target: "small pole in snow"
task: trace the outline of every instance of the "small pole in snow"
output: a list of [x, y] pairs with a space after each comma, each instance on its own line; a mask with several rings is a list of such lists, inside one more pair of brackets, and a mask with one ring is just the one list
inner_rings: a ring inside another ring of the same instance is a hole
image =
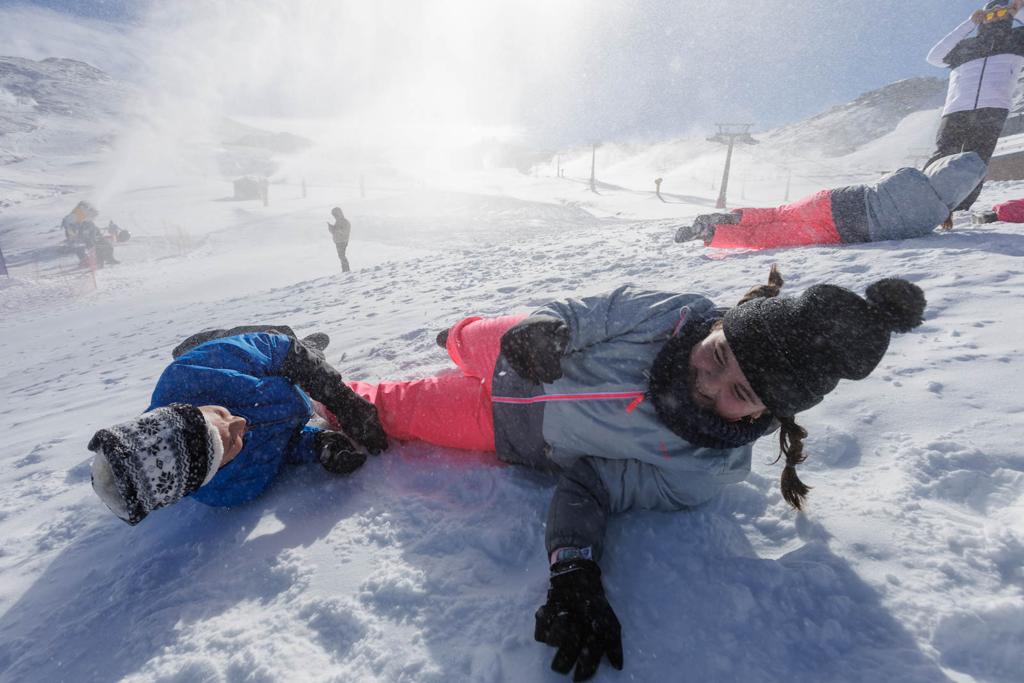
[[5, 258], [2, 251], [2, 248], [0, 248], [0, 275], [3, 275], [9, 277], [9, 272], [6, 263]]
[[596, 163], [596, 155], [597, 143], [592, 143], [592, 162], [590, 180], [590, 190], [596, 194], [596, 179], [595, 175]]
[[560, 155], [556, 155], [556, 177], [561, 177]]
[[303, 199], [307, 199], [307, 186], [306, 179], [303, 177], [301, 180], [301, 195]]
[[654, 180], [656, 190], [656, 194], [659, 200], [663, 202], [665, 201], [660, 192], [660, 188], [663, 180], [660, 176]]
[[790, 194], [792, 173], [791, 169], [788, 169], [787, 181], [786, 183], [784, 201], [788, 203], [790, 200]]

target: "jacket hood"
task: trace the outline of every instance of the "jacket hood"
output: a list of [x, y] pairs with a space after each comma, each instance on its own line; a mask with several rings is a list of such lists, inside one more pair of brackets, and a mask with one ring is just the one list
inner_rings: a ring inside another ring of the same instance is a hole
[[951, 211], [961, 203], [984, 179], [987, 172], [987, 165], [975, 152], [966, 152], [941, 158], [928, 167], [924, 172], [936, 193], [943, 202]]

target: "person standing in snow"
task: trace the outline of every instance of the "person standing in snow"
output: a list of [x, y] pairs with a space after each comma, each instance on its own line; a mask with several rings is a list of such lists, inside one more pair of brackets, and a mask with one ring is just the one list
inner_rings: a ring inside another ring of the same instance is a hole
[[350, 266], [346, 254], [351, 232], [351, 224], [344, 216], [340, 207], [334, 207], [331, 213], [335, 220], [333, 224], [329, 222], [327, 223], [330, 233], [335, 244], [337, 253], [341, 266], [343, 272], [350, 272]]
[[624, 666], [620, 624], [604, 592], [600, 567], [608, 516], [634, 508], [676, 511], [700, 504], [749, 475], [753, 441], [777, 429], [784, 466], [781, 481], [782, 497], [799, 510], [809, 490], [796, 473], [807, 432], [795, 422], [795, 415], [818, 404], [842, 379], [861, 379], [870, 374], [885, 354], [892, 332], [907, 332], [920, 324], [926, 303], [921, 289], [903, 279], [884, 279], [869, 286], [865, 298], [835, 285], [815, 285], [796, 298], [777, 296], [783, 280], [773, 267], [768, 284], [753, 288], [736, 307], [724, 309], [701, 295], [646, 291], [626, 285], [604, 295], [551, 302], [530, 314], [495, 318], [467, 317], [437, 336], [460, 371], [411, 381], [348, 384], [376, 407], [385, 431], [393, 439], [420, 440], [446, 447], [496, 452], [500, 460], [560, 474], [548, 514], [545, 544], [551, 572], [546, 602], [535, 614], [535, 639], [558, 648], [551, 668], [584, 681], [595, 673], [604, 655], [617, 670]]
[[732, 212], [699, 215], [692, 225], [679, 227], [674, 238], [678, 242], [700, 239], [710, 247], [761, 249], [819, 244], [856, 243], [922, 237], [932, 232], [983, 180], [987, 167], [976, 152], [968, 152], [944, 157], [929, 166], [924, 172], [906, 167], [885, 176], [874, 184], [849, 186], [822, 191], [793, 203], [773, 208], [742, 208]]
[[[1024, 0], [993, 0], [977, 11], [934, 46], [927, 56], [927, 61], [934, 66], [951, 69], [948, 91], [936, 140], [936, 151], [925, 167], [950, 154], [969, 151], [976, 152], [986, 164], [990, 160], [1005, 123], [1024, 60], [1024, 25], [1015, 25], [1015, 18]], [[979, 195], [982, 187], [981, 182], [955, 209], [968, 211]], [[944, 227], [953, 227], [950, 215]]]
[[[199, 333], [175, 348], [176, 359], [165, 369], [155, 387], [148, 410], [137, 418], [96, 432], [87, 447], [96, 454], [92, 465], [92, 485], [99, 496], [118, 517], [133, 526], [157, 509], [189, 496], [210, 506], [235, 506], [251, 500], [267, 489], [284, 464], [318, 463], [331, 473], [347, 475], [359, 468], [367, 457], [360, 447], [376, 455], [389, 446], [374, 407], [345, 386], [340, 373], [326, 362], [321, 352], [329, 339], [320, 333], [299, 341], [288, 328], [224, 336], [233, 330]], [[323, 430], [307, 424], [313, 414], [311, 398], [322, 403], [343, 426], [345, 431]]]
[[264, 207], [267, 207], [269, 203], [269, 180], [265, 177], [261, 177], [258, 182], [260, 198]]

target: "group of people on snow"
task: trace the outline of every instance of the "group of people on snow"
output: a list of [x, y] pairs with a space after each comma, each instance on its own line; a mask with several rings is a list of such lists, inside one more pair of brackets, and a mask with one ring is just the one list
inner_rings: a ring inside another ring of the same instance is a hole
[[[130, 232], [110, 221], [106, 229], [102, 231], [95, 222], [98, 212], [94, 205], [88, 201], [81, 201], [61, 220], [66, 244], [74, 249], [82, 266], [99, 268], [120, 263], [114, 256], [114, 243], [127, 241], [131, 236]], [[331, 212], [334, 222], [327, 225], [336, 249], [338, 258], [343, 272], [350, 272], [351, 268], [346, 254], [351, 232], [351, 223], [344, 215], [340, 207], [334, 207]]]
[[[922, 322], [927, 302], [921, 288], [902, 278], [879, 279], [862, 294], [831, 284], [812, 285], [798, 296], [782, 296], [783, 278], [773, 266], [766, 282], [753, 286], [735, 305], [714, 302], [699, 293], [653, 291], [625, 285], [603, 295], [554, 300], [532, 311], [497, 317], [466, 316], [440, 332], [436, 340], [457, 369], [409, 381], [348, 381], [325, 358], [329, 337], [321, 332], [300, 338], [286, 325], [207, 330], [182, 341], [160, 377], [144, 414], [96, 432], [91, 441], [93, 486], [100, 498], [120, 519], [135, 526], [154, 511], [189, 497], [209, 506], [235, 506], [261, 495], [286, 465], [312, 463], [335, 475], [349, 475], [397, 441], [416, 440], [450, 448], [494, 452], [500, 461], [553, 473], [558, 479], [548, 512], [545, 542], [550, 571], [548, 595], [535, 615], [535, 639], [557, 648], [551, 667], [580, 681], [592, 676], [605, 656], [615, 669], [624, 666], [620, 624], [603, 587], [600, 565], [608, 517], [630, 509], [683, 510], [704, 502], [749, 475], [754, 441], [774, 437], [784, 463], [780, 477], [781, 496], [799, 511], [810, 491], [797, 474], [808, 432], [798, 422], [800, 414], [818, 404], [843, 380], [864, 380], [883, 359], [893, 334], [909, 332]], [[926, 233], [969, 200], [985, 176], [985, 149], [967, 149], [973, 133], [955, 151], [948, 147], [922, 170], [902, 169], [873, 184], [827, 190], [789, 206], [699, 218], [692, 234], [715, 246], [770, 246], [897, 239]], [[965, 88], [971, 77], [971, 59], [995, 58], [990, 23], [973, 20], [989, 42], [961, 49], [954, 66]], [[351, 227], [338, 207], [329, 226], [343, 270], [349, 270], [345, 252]], [[1021, 2], [1003, 4], [1011, 20]], [[962, 98], [951, 91], [952, 116]], [[323, 418], [325, 427], [309, 423], [315, 414]], [[940, 137], [954, 135], [954, 121]]]
[[698, 215], [693, 224], [677, 228], [675, 241], [701, 240], [710, 247], [759, 249], [807, 245], [907, 239], [927, 235], [938, 226], [947, 231], [953, 227], [953, 211], [969, 211], [981, 192], [988, 164], [1004, 126], [1024, 60], [1024, 25], [1016, 19], [1024, 0], [993, 0], [970, 16], [934, 46], [927, 56], [928, 63], [951, 70], [949, 85], [936, 140], [936, 150], [921, 170], [904, 167], [870, 185], [856, 185], [822, 191], [791, 204], [765, 209], [736, 209], [731, 212]]

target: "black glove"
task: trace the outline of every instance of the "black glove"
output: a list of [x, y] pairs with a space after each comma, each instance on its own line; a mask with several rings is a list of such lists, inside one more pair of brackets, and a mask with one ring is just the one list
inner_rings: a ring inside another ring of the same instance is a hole
[[388, 449], [387, 436], [379, 418], [376, 407], [351, 390], [347, 385], [342, 384], [339, 386], [345, 390], [337, 392], [335, 396], [321, 401], [338, 419], [342, 430], [354, 441], [365, 448], [371, 455], [377, 455]]
[[356, 450], [346, 436], [338, 432], [328, 431], [321, 431], [316, 436], [314, 441], [320, 463], [328, 471], [335, 474], [344, 475], [350, 474], [363, 465], [366, 459], [366, 455]]
[[741, 214], [733, 212], [734, 213], [723, 213], [703, 214], [696, 217], [692, 226], [683, 226], [678, 229], [675, 238], [675, 242], [683, 242], [693, 240], [701, 240], [708, 242], [714, 238], [716, 225], [729, 224], [738, 224], [741, 220]]
[[559, 673], [568, 674], [575, 664], [574, 681], [583, 681], [592, 677], [596, 672], [602, 656], [606, 654], [611, 665], [620, 671], [623, 666], [620, 623], [605, 596], [601, 580], [601, 570], [595, 561], [583, 559], [572, 559], [553, 564], [546, 604], [539, 608], [535, 616], [535, 640], [559, 648], [550, 667]]
[[561, 362], [570, 338], [569, 329], [562, 320], [539, 316], [527, 318], [510, 328], [503, 334], [500, 344], [502, 353], [517, 374], [536, 383], [550, 383], [562, 377]]
[[320, 353], [296, 339], [292, 344], [282, 366], [282, 375], [299, 386], [314, 399], [324, 404], [339, 420], [342, 430], [354, 441], [375, 456], [388, 448], [387, 435], [380, 422], [375, 406], [362, 398], [345, 384], [340, 373], [326, 361]]

